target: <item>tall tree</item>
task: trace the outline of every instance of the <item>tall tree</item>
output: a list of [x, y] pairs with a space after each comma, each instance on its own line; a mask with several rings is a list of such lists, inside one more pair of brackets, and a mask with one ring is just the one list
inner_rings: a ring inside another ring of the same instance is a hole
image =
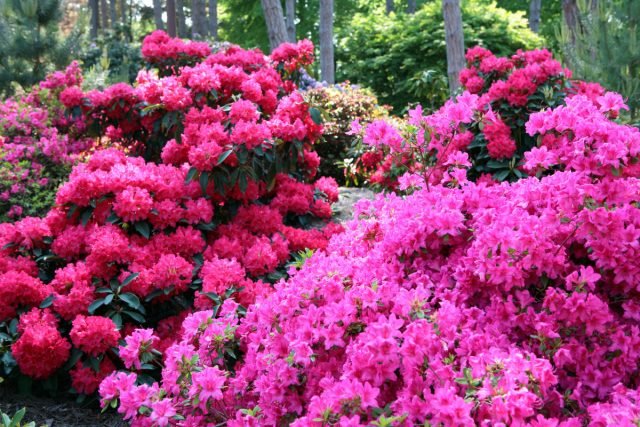
[[98, 31], [100, 26], [100, 22], [99, 14], [100, 16], [99, 0], [90, 0], [89, 4], [91, 11], [90, 32], [90, 36], [92, 40], [97, 39], [98, 35]]
[[334, 51], [333, 30], [333, 17], [334, 7], [333, 0], [320, 0], [320, 21], [319, 26], [321, 79], [332, 85], [335, 82]]
[[407, 9], [407, 13], [412, 14], [413, 14], [416, 12], [417, 8], [416, 0], [408, 0]]
[[571, 44], [574, 44], [579, 30], [579, 13], [576, 0], [562, 0], [562, 12], [564, 24], [566, 27]]
[[541, 6], [542, 0], [530, 0], [529, 19], [529, 27], [533, 32], [537, 33], [539, 32], [541, 15]]
[[261, 0], [261, 2], [267, 28], [268, 36], [271, 50], [274, 50], [278, 46], [287, 41], [287, 33], [283, 15], [282, 6], [280, 0]]
[[101, 0], [100, 4], [101, 24], [103, 31], [107, 29], [109, 26], [109, 13], [107, 0]]
[[162, 9], [162, 4], [161, 0], [153, 0], [153, 4], [154, 20], [156, 28], [157, 29], [164, 29], [164, 25], [162, 17], [163, 10]]
[[443, 0], [442, 4], [445, 32], [447, 67], [450, 94], [453, 95], [460, 86], [459, 77], [461, 70], [465, 67], [464, 44], [464, 38], [460, 5], [460, 0]]
[[394, 11], [394, 0], [386, 0], [386, 13], [389, 14]]
[[167, 30], [168, 34], [172, 37], [177, 37], [176, 16], [176, 9], [175, 0], [167, 0], [166, 4], [167, 20]]
[[192, 0], [191, 17], [192, 15], [192, 37], [197, 38], [204, 38], [208, 35], [206, 17], [206, 7], [205, 0]]
[[296, 30], [295, 19], [296, 15], [295, 10], [296, 4], [296, 0], [286, 0], [285, 3], [286, 25], [287, 33], [289, 41], [293, 43], [296, 42], [297, 37], [296, 36]]
[[120, 15], [121, 23], [126, 26], [127, 20], [127, 0], [120, 0]]
[[175, 0], [176, 4], [176, 10], [177, 32], [179, 37], [187, 37], [186, 28], [186, 24], [184, 6], [184, 0]]
[[110, 0], [109, 2], [110, 22], [111, 28], [115, 28], [116, 24], [118, 20], [117, 15], [117, 0]]
[[218, 40], [218, 0], [209, 0], [209, 34], [215, 39], [213, 40]]

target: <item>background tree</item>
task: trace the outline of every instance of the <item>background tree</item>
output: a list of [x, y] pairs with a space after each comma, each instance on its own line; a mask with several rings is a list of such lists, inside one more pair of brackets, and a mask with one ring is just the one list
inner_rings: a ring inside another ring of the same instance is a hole
[[116, 25], [118, 21], [117, 12], [117, 0], [109, 0], [109, 8], [110, 22], [111, 28], [115, 28]]
[[109, 9], [107, 0], [100, 0], [100, 8], [101, 26], [103, 31], [107, 30], [109, 27]]
[[394, 0], [386, 0], [386, 10], [387, 14], [389, 14], [394, 11]]
[[191, 4], [192, 30], [192, 36], [195, 38], [203, 38], [207, 37], [208, 33], [207, 25], [206, 0], [192, 0]]
[[296, 13], [295, 9], [296, 5], [296, 0], [285, 0], [286, 25], [287, 32], [288, 38], [290, 42], [296, 42], [297, 37], [296, 36], [296, 25], [295, 23]]
[[334, 43], [333, 36], [333, 23], [334, 7], [333, 0], [320, 0], [320, 56], [321, 78], [323, 80], [330, 84], [335, 83]]
[[164, 29], [164, 25], [162, 17], [163, 10], [162, 5], [162, 1], [160, 0], [153, 0], [153, 7], [154, 21], [156, 29]]
[[176, 8], [176, 18], [177, 30], [178, 36], [183, 38], [187, 37], [186, 24], [184, 4], [184, 0], [175, 0]]
[[463, 35], [462, 17], [459, 0], [442, 0], [442, 8], [444, 21], [447, 65], [447, 70], [450, 93], [452, 95], [457, 91], [460, 86], [459, 77], [461, 71], [465, 66], [464, 33]]
[[622, 94], [630, 108], [630, 120], [637, 120], [640, 102], [640, 2], [636, 0], [609, 0], [596, 3], [588, 0], [576, 1], [569, 20], [565, 19], [562, 29], [562, 50], [565, 61], [570, 64], [575, 77], [589, 81], [599, 82], [608, 89]]
[[55, 67], [61, 67], [67, 64], [69, 59], [69, 50], [59, 37], [59, 26], [61, 18], [61, 0], [6, 0], [1, 11], [0, 20], [1, 37], [0, 44], [0, 91], [6, 95], [14, 91], [14, 85], [18, 84], [23, 88], [28, 88], [43, 79], [48, 71]]
[[166, 0], [167, 26], [167, 32], [170, 36], [175, 37], [177, 36], [176, 10], [175, 0]]
[[215, 39], [213, 40], [218, 40], [219, 36], [218, 35], [218, 0], [209, 0], [209, 34]]
[[95, 40], [98, 36], [99, 26], [100, 26], [99, 15], [100, 15], [99, 0], [90, 0], [89, 5], [91, 10], [90, 29], [90, 35], [91, 39]]
[[538, 33], [540, 28], [541, 6], [542, 0], [530, 0], [529, 17], [529, 25], [530, 29], [536, 33]]
[[281, 5], [280, 0], [261, 0], [262, 7], [267, 29], [269, 40], [270, 49], [272, 50], [281, 44], [287, 41], [287, 33], [283, 15], [282, 5]]
[[417, 7], [416, 0], [408, 0], [407, 5], [407, 13], [412, 14], [416, 12]]

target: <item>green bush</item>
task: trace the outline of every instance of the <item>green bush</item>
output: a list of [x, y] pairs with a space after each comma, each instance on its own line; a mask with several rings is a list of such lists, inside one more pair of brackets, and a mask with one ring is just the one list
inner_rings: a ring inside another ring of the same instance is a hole
[[389, 108], [381, 105], [371, 91], [353, 86], [347, 83], [328, 87], [321, 87], [309, 90], [305, 93], [305, 97], [309, 103], [322, 112], [324, 132], [321, 140], [313, 145], [321, 160], [318, 175], [334, 177], [341, 186], [346, 183], [345, 173], [353, 161], [352, 151], [355, 137], [349, 134], [352, 121], [357, 120], [364, 125], [376, 119], [387, 117], [389, 113]]
[[[423, 6], [419, 11], [412, 15], [402, 13], [389, 15], [379, 12], [366, 15], [356, 14], [351, 25], [339, 34], [339, 48], [337, 52], [339, 79], [344, 79], [372, 88], [383, 103], [392, 105], [395, 113], [399, 114], [405, 111], [408, 100], [415, 100], [430, 110], [438, 108], [447, 96], [445, 39], [440, 0]], [[498, 55], [512, 54], [518, 49], [530, 49], [543, 45], [543, 39], [528, 29], [528, 24], [522, 12], [510, 12], [498, 7], [493, 3], [475, 0], [470, 0], [463, 3], [464, 38], [466, 47], [478, 45], [488, 48]]]

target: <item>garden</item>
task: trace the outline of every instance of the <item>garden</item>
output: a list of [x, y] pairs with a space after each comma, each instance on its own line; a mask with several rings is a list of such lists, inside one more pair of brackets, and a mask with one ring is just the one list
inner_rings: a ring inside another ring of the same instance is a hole
[[457, 427], [461, 426], [640, 427], [640, 130], [639, 3], [634, 0], [500, 0], [315, 0], [111, 1], [0, 0], [0, 218], [0, 427], [117, 426]]

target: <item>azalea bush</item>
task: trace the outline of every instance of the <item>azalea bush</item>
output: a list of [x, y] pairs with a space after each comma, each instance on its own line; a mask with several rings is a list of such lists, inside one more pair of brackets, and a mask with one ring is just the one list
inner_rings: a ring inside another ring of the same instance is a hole
[[[291, 279], [277, 283], [273, 293], [260, 297], [246, 312], [235, 302], [227, 299], [218, 310], [204, 310], [185, 317], [178, 341], [165, 349], [161, 335], [145, 328], [133, 332], [119, 352], [132, 371], [112, 374], [99, 386], [103, 406], [115, 406], [132, 425], [171, 425], [414, 426], [530, 425], [535, 426], [632, 426], [640, 422], [640, 288], [639, 238], [640, 131], [611, 121], [622, 103], [604, 104], [603, 98], [580, 94], [567, 98], [565, 104], [532, 114], [525, 125], [528, 137], [547, 141], [526, 153], [523, 169], [532, 174], [515, 182], [465, 179], [474, 169], [464, 145], [454, 145], [441, 160], [447, 167], [438, 180], [429, 180], [408, 196], [381, 195], [374, 201], [361, 201], [345, 232], [333, 237], [327, 248], [290, 266]], [[413, 120], [465, 123], [474, 95], [466, 94], [436, 114], [424, 117], [413, 114]], [[146, 384], [140, 376], [143, 363], [161, 357], [165, 358], [161, 381]], [[432, 133], [424, 143], [456, 144], [456, 135]], [[397, 147], [403, 141], [387, 137]]]
[[357, 119], [361, 124], [366, 124], [378, 119], [389, 118], [390, 107], [380, 105], [376, 97], [371, 91], [347, 83], [326, 87], [319, 87], [310, 89], [305, 92], [305, 98], [308, 102], [319, 110], [323, 117], [323, 134], [321, 140], [314, 146], [321, 159], [319, 170], [320, 175], [334, 178], [341, 184], [359, 185], [363, 183], [361, 171], [362, 166], [360, 159], [362, 148], [357, 139], [350, 131], [351, 123]]
[[86, 127], [82, 118], [71, 119], [65, 113], [65, 109], [59, 100], [60, 93], [69, 87], [82, 84], [82, 77], [78, 64], [74, 62], [65, 71], [51, 74], [46, 80], [35, 86], [29, 94], [14, 98], [9, 98], [0, 104], [0, 221], [16, 220], [29, 215], [44, 215], [53, 204], [57, 188], [67, 177], [73, 164], [77, 162], [93, 146], [93, 140], [83, 135]]
[[[330, 204], [337, 200], [337, 183], [325, 177], [314, 182], [319, 161], [312, 149], [322, 130], [290, 78], [290, 64], [310, 65], [306, 42], [280, 47], [269, 59], [260, 52], [231, 47], [211, 55], [204, 44], [175, 40], [158, 31], [144, 40], [142, 52], [152, 68], [140, 72], [135, 87], [120, 83], [99, 91], [83, 92], [78, 83], [59, 92], [59, 100], [66, 108], [65, 117], [86, 123], [86, 133], [100, 135], [110, 148], [98, 150], [85, 162], [78, 164], [56, 194], [55, 207], [43, 218], [26, 218], [14, 224], [0, 224], [0, 343], [2, 367], [9, 380], [23, 384], [33, 380], [48, 390], [69, 385], [76, 394], [94, 394], [101, 380], [118, 368], [136, 369], [146, 382], [159, 379], [160, 352], [173, 344], [184, 318], [195, 308], [218, 310], [225, 301], [232, 300], [246, 309], [258, 296], [272, 293], [272, 283], [284, 276], [293, 252], [326, 247], [329, 236], [342, 229], [336, 224], [326, 224], [332, 213]], [[117, 350], [122, 339], [144, 342], [152, 335], [159, 338], [141, 363], [131, 364], [125, 350]], [[145, 327], [144, 335], [133, 330]], [[315, 218], [316, 227], [307, 227]]]

